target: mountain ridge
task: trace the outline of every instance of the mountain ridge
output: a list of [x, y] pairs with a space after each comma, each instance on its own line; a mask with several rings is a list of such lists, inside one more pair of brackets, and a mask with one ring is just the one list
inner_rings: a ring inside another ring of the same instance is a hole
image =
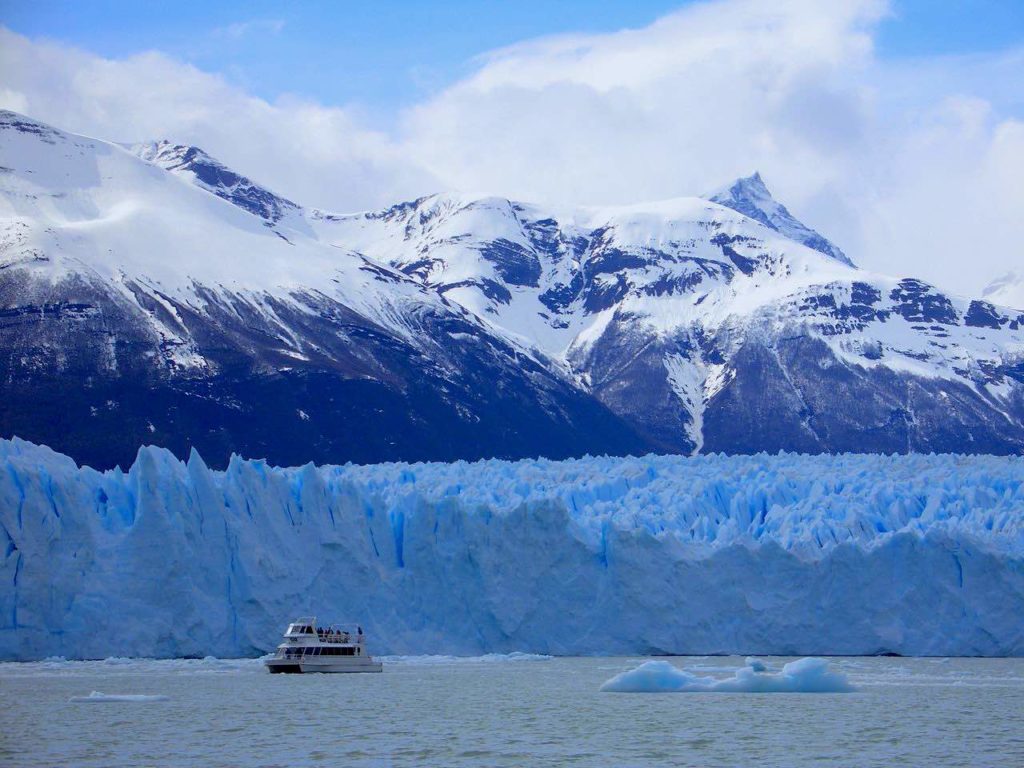
[[825, 237], [793, 217], [786, 207], [774, 200], [758, 171], [750, 176], [739, 178], [728, 187], [708, 197], [708, 199], [738, 211], [785, 235], [790, 238], [850, 266], [855, 266], [851, 259]]
[[[212, 421], [219, 442], [202, 450], [217, 462], [230, 450], [273, 453], [271, 434], [247, 444], [226, 414], [239, 400], [248, 414], [261, 412], [255, 390], [275, 378], [290, 410], [271, 409], [276, 429], [292, 446], [278, 462], [306, 461], [298, 435], [324, 446], [316, 461], [580, 455], [585, 452], [938, 451], [1024, 452], [1024, 314], [985, 301], [951, 296], [919, 280], [876, 275], [855, 267], [841, 251], [816, 248], [815, 235], [772, 199], [758, 174], [742, 193], [776, 216], [751, 217], [735, 206], [695, 197], [629, 206], [559, 210], [503, 199], [438, 193], [376, 211], [346, 214], [303, 208], [224, 166], [197, 148], [161, 142], [124, 148], [70, 134], [7, 112], [1, 120], [5, 158], [16, 144], [25, 162], [3, 173], [0, 309], [9, 319], [0, 346], [21, 390], [7, 382], [9, 398], [41, 384], [49, 392], [41, 410], [53, 410], [65, 371], [45, 361], [91, 351], [79, 377], [126, 387], [118, 365], [143, 372], [136, 419], [183, 451], [195, 440], [196, 398], [222, 406]], [[332, 431], [357, 423], [372, 431], [373, 419], [413, 417], [424, 449], [415, 454], [398, 424], [364, 452], [331, 441], [313, 406], [370, 380], [400, 399], [366, 405], [354, 401], [328, 419]], [[143, 395], [154, 382], [190, 396], [172, 398], [181, 421], [157, 426], [146, 412]], [[496, 393], [486, 382], [500, 370], [515, 394], [492, 404], [492, 428], [476, 427], [477, 407]], [[2, 432], [44, 442], [30, 417], [7, 412], [0, 416]], [[28, 319], [50, 320], [46, 354], [27, 341]], [[91, 410], [64, 413], [81, 445], [89, 443]], [[45, 309], [61, 279], [80, 286], [64, 293], [52, 318]], [[530, 439], [518, 410], [535, 413], [545, 429]], [[293, 404], [297, 377], [314, 377], [316, 389]], [[425, 410], [403, 399], [412, 384], [433, 404]], [[91, 323], [109, 349], [75, 330]], [[226, 390], [218, 383], [228, 370], [237, 376]], [[458, 440], [438, 439], [459, 422]], [[46, 178], [48, 166], [65, 170]]]

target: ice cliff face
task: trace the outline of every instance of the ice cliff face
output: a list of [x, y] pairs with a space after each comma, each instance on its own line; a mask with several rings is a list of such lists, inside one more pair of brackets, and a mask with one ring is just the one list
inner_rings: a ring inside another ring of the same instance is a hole
[[277, 468], [233, 458], [225, 472], [211, 471], [195, 452], [185, 464], [163, 449], [143, 448], [130, 470], [100, 473], [44, 448], [18, 441], [0, 441], [0, 658], [216, 655], [258, 654], [274, 647], [287, 620], [307, 612], [363, 623], [378, 653], [473, 653], [520, 650], [548, 653], [1022, 654], [1024, 644], [1024, 459], [979, 456], [803, 456], [591, 458], [577, 460]]
[[893, 278], [857, 269], [844, 254], [773, 199], [759, 175], [740, 180], [710, 199], [688, 197], [629, 206], [559, 210], [498, 198], [432, 195], [377, 211], [343, 215], [299, 206], [221, 164], [198, 148], [162, 142], [127, 148], [65, 132], [8, 111], [0, 121], [0, 436], [20, 435], [102, 468], [130, 462], [141, 443], [165, 445], [183, 457], [195, 446], [215, 467], [223, 467], [232, 451], [282, 464], [573, 456], [588, 453], [941, 452], [1024, 453], [1024, 311], [986, 300], [954, 296], [914, 278]]

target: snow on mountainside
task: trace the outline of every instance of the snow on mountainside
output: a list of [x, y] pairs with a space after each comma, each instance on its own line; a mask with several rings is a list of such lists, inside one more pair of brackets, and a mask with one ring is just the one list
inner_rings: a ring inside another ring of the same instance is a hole
[[156, 142], [134, 145], [129, 148], [132, 153], [175, 174], [189, 179], [202, 188], [248, 211], [272, 224], [278, 222], [288, 214], [297, 212], [301, 209], [294, 203], [278, 196], [247, 178], [236, 173], [194, 146], [175, 145], [165, 140]]
[[436, 195], [379, 212], [351, 215], [311, 214], [311, 223], [323, 240], [360, 251], [425, 283], [519, 340], [564, 363], [590, 392], [637, 428], [659, 450], [686, 452], [701, 450], [965, 450], [1016, 452], [1023, 450], [1024, 313], [946, 295], [921, 281], [873, 275], [797, 242], [731, 208], [694, 197], [626, 207], [556, 212], [506, 200]]
[[987, 301], [998, 305], [1019, 308], [1024, 308], [1024, 276], [1015, 272], [1009, 272], [990, 283], [983, 291], [983, 296]]
[[[398, 271], [305, 234], [302, 218], [286, 215], [271, 226], [240, 198], [254, 189], [234, 174], [178, 176], [113, 144], [69, 134], [9, 112], [0, 116], [0, 350], [4, 375], [0, 420], [4, 434], [35, 435], [101, 466], [130, 460], [140, 442], [154, 440], [184, 452], [194, 444], [222, 464], [234, 449], [290, 463], [316, 459], [452, 458], [541, 453], [616, 452], [642, 449], [643, 443], [604, 407], [488, 328], [472, 314]], [[231, 195], [210, 194], [211, 181], [230, 184]]]
[[274, 648], [286, 618], [305, 612], [359, 617], [380, 653], [476, 653], [519, 651], [562, 654], [843, 654], [1020, 655], [1024, 647], [1024, 463], [1019, 456], [805, 456], [590, 458], [580, 460], [280, 468], [234, 458], [225, 472], [210, 471], [196, 452], [184, 464], [163, 449], [143, 448], [129, 471], [96, 472], [48, 449], [16, 440], [0, 442], [0, 658], [255, 655]]
[[[189, 394], [227, 409], [257, 394], [204, 386], [242, 364], [247, 384], [298, 371], [319, 381], [295, 403], [293, 381], [273, 390], [290, 393], [287, 406], [260, 410], [296, 448], [280, 461], [580, 454], [589, 452], [950, 451], [1017, 453], [1024, 451], [1024, 312], [949, 295], [921, 281], [866, 273], [773, 200], [759, 176], [742, 179], [714, 199], [684, 198], [632, 206], [554, 210], [500, 198], [433, 195], [374, 212], [343, 214], [301, 208], [218, 163], [198, 149], [164, 142], [134, 147], [145, 163], [118, 147], [76, 137], [11, 114], [2, 138], [24, 161], [5, 174], [4, 204], [10, 209], [1, 259], [18, 269], [0, 270], [3, 311], [35, 322], [54, 301], [44, 289], [26, 303], [17, 281], [75, 280], [99, 288], [159, 342], [112, 343], [106, 335], [121, 321], [112, 310], [70, 342], [88, 311], [60, 308], [45, 346], [25, 319], [3, 344], [26, 392], [39, 382], [41, 360], [73, 359], [84, 344], [92, 353], [79, 375], [126, 366], [128, 357], [188, 382]], [[359, 455], [324, 436], [341, 428], [358, 441], [377, 414], [408, 411], [409, 388], [434, 398], [410, 418], [429, 445], [392, 432]], [[329, 426], [309, 416], [338, 372], [340, 356], [346, 381], [387, 381], [390, 397], [362, 408], [348, 393]], [[137, 425], [182, 450], [201, 409], [196, 401], [173, 401], [178, 421], [157, 424], [140, 400]], [[125, 398], [113, 388], [64, 415], [87, 445], [94, 412], [110, 415]], [[223, 461], [228, 450], [270, 451], [271, 434], [243, 447], [231, 444], [237, 427], [213, 426], [219, 442], [203, 449]], [[53, 443], [53, 432], [36, 431], [33, 419], [6, 411], [3, 430]], [[453, 410], [461, 431], [458, 441], [439, 436], [436, 409]], [[529, 441], [520, 412], [525, 408], [548, 430]], [[313, 434], [322, 448], [308, 456], [300, 448]], [[480, 422], [479, 399], [490, 399], [490, 418]], [[509, 380], [506, 388], [489, 384], [496, 369]], [[57, 173], [40, 195], [46, 168]], [[94, 305], [66, 297], [67, 307]]]
[[737, 211], [794, 240], [850, 266], [854, 266], [853, 262], [840, 249], [825, 238], [793, 217], [787, 209], [772, 197], [759, 173], [755, 172], [752, 176], [739, 179], [727, 188], [708, 197], [712, 201]]

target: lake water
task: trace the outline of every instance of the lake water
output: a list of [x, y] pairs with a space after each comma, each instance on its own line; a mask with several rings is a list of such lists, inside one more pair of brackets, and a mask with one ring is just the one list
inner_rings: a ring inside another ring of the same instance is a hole
[[[849, 694], [754, 694], [742, 693], [618, 694], [598, 692], [602, 682], [642, 661], [636, 658], [560, 658], [500, 656], [463, 659], [428, 657], [387, 660], [380, 675], [269, 675], [257, 660], [121, 660], [0, 664], [0, 765], [152, 766], [258, 766], [571, 765], [784, 766], [823, 765], [1024, 766], [1024, 659], [947, 659], [860, 658], [831, 660], [859, 690]], [[676, 666], [725, 678], [743, 664], [743, 658], [671, 658]], [[93, 692], [166, 696], [164, 701], [83, 703], [70, 700]], [[773, 668], [785, 660], [766, 659]]]

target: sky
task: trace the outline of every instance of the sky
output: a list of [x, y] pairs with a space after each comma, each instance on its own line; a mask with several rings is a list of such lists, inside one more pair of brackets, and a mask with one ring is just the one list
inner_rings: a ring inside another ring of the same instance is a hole
[[1021, 0], [775, 0], [491, 2], [176, 2], [171, 13], [150, 3], [0, 0], [0, 105], [87, 135], [126, 143], [159, 138], [197, 144], [232, 167], [303, 204], [339, 211], [368, 209], [439, 190], [501, 195], [554, 206], [618, 204], [708, 192], [759, 169], [777, 198], [870, 270], [918, 276], [963, 292], [979, 292], [987, 282], [1014, 268], [1024, 272], [1024, 17]]

